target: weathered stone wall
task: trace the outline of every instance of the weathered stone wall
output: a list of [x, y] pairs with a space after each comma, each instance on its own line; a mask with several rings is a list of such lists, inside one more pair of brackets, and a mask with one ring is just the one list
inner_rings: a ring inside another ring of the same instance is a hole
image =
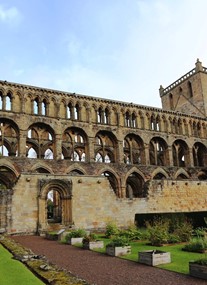
[[11, 233], [36, 232], [42, 233], [50, 228], [47, 215], [47, 194], [52, 190], [56, 191], [55, 195], [60, 199], [55, 218], [61, 220], [60, 226], [69, 226], [73, 225], [88, 228], [103, 228], [108, 220], [114, 219], [121, 226], [125, 226], [134, 221], [135, 214], [144, 213], [153, 213], [199, 211], [207, 211], [206, 201], [207, 161], [207, 124], [206, 120], [207, 96], [207, 69], [198, 61], [194, 69], [165, 89], [160, 89], [163, 109], [81, 95], [2, 81], [0, 83], [0, 227]]
[[[165, 213], [180, 212], [207, 211], [207, 182], [196, 181], [186, 182], [188, 181], [164, 180], [151, 181], [148, 191], [148, 197], [139, 199], [126, 199], [128, 198], [119, 199], [111, 188], [107, 178], [95, 176], [74, 177], [62, 176], [56, 176], [50, 175], [49, 179], [67, 179], [72, 181], [72, 216], [73, 222], [76, 227], [103, 229], [108, 221], [114, 220], [119, 226], [124, 227], [134, 223], [135, 214], [152, 213]], [[9, 232], [13, 233], [34, 233], [38, 231], [38, 217], [39, 181], [44, 178], [48, 179], [48, 176], [42, 175], [28, 175], [22, 174], [18, 182], [14, 188], [14, 192], [12, 198], [12, 212], [13, 222]], [[39, 213], [44, 216], [46, 211]]]

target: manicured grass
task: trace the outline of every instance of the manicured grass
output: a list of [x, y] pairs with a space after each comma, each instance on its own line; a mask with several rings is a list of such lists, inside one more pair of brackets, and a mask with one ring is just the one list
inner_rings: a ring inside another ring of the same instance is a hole
[[[140, 251], [156, 249], [158, 250], [170, 252], [171, 254], [171, 263], [157, 266], [158, 267], [172, 271], [178, 272], [180, 273], [189, 274], [189, 261], [195, 260], [201, 258], [205, 256], [205, 254], [195, 253], [190, 252], [182, 251], [182, 246], [183, 248], [184, 244], [179, 244], [163, 246], [162, 247], [150, 246], [147, 241], [139, 241], [135, 242], [130, 242], [131, 248], [131, 254], [126, 255], [121, 257], [121, 258], [131, 260], [137, 262], [138, 262], [138, 252]], [[99, 239], [104, 241], [105, 246], [110, 241], [109, 239], [105, 239], [104, 236], [99, 236]], [[94, 251], [105, 253], [105, 248], [101, 249], [97, 249]]]
[[134, 242], [130, 243], [132, 249], [132, 253], [126, 256], [121, 257], [129, 260], [138, 261], [138, 253], [139, 251], [156, 249], [163, 251], [170, 252], [171, 254], [171, 263], [167, 264], [159, 265], [158, 267], [169, 270], [181, 273], [188, 274], [189, 272], [189, 261], [191, 261], [203, 257], [203, 254], [187, 252], [186, 251], [182, 251], [183, 244], [170, 245], [166, 246], [158, 247], [147, 245], [147, 243], [145, 242]]
[[24, 285], [43, 285], [44, 283], [37, 278], [31, 271], [20, 262], [14, 259], [12, 259], [12, 254], [5, 249], [1, 244], [0, 246], [0, 284], [5, 285], [15, 285], [19, 284]]

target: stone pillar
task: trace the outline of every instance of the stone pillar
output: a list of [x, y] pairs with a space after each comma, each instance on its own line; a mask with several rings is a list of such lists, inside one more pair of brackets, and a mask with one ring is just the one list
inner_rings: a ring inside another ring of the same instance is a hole
[[119, 163], [123, 163], [124, 161], [124, 154], [123, 145], [123, 141], [118, 141], [117, 146], [117, 151], [116, 149], [117, 154], [117, 158], [116, 162]]
[[46, 206], [47, 206], [46, 204], [46, 200], [40, 197], [39, 196], [38, 203], [39, 204], [38, 211], [39, 209], [38, 216], [38, 231], [39, 233], [44, 232], [47, 228], [47, 219], [46, 215], [47, 211]]
[[145, 144], [145, 148], [144, 149], [145, 155], [146, 165], [150, 165], [150, 161], [149, 150], [149, 145]]
[[88, 106], [86, 109], [86, 120], [90, 125], [92, 118], [91, 114], [90, 116], [91, 110]]
[[89, 137], [88, 140], [88, 155], [86, 157], [86, 162], [94, 162], [95, 160], [95, 151], [94, 142], [95, 138], [91, 137]]
[[192, 167], [194, 166], [193, 152], [193, 149], [191, 148], [189, 148], [189, 150], [188, 161], [186, 161], [186, 165], [184, 166], [189, 167], [189, 166]]
[[7, 96], [3, 95], [2, 102], [2, 110], [6, 110], [6, 97]]
[[54, 153], [54, 157], [57, 159], [62, 159], [62, 134], [56, 134], [55, 142]]
[[170, 146], [168, 146], [168, 150], [169, 160], [169, 166], [173, 166], [173, 158], [172, 147]]
[[20, 130], [19, 138], [18, 149], [18, 156], [21, 157], [26, 157], [26, 151], [27, 153], [26, 145], [26, 141], [27, 135], [26, 131]]

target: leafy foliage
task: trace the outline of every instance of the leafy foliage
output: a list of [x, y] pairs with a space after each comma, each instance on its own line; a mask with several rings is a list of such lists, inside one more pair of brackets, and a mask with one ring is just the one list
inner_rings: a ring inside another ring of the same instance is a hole
[[146, 222], [147, 229], [149, 234], [149, 239], [152, 245], [161, 245], [166, 243], [170, 243], [185, 242], [189, 241], [192, 235], [193, 229], [192, 224], [188, 221], [179, 219], [178, 221], [174, 220], [174, 225], [172, 225], [172, 221], [169, 219], [162, 218], [158, 218], [151, 222]]
[[110, 243], [105, 246], [109, 246], [118, 247], [128, 246], [129, 244], [129, 242], [127, 238], [123, 236], [117, 236], [115, 237], [114, 237]]
[[108, 224], [107, 222], [105, 234], [106, 238], [110, 238], [119, 234], [119, 230], [115, 222], [110, 221]]
[[142, 233], [135, 227], [137, 226], [132, 227], [132, 226], [127, 229], [125, 230], [120, 230], [119, 236], [121, 236], [125, 237], [130, 241], [140, 240], [142, 237]]
[[98, 238], [97, 234], [93, 233], [89, 233], [91, 234], [84, 236], [83, 240], [83, 244], [85, 242], [96, 241]]
[[152, 224], [149, 222], [146, 223], [147, 228], [149, 233], [149, 239], [152, 245], [156, 245], [158, 246], [168, 242], [168, 238], [169, 234], [168, 235], [169, 229], [169, 221], [160, 219], [156, 219]]
[[185, 242], [190, 241], [193, 231], [193, 227], [191, 223], [187, 221], [183, 222], [180, 226], [177, 227], [179, 228], [175, 229], [174, 233], [178, 235], [180, 238], [181, 242]]
[[205, 252], [203, 251], [207, 250], [207, 239], [206, 239], [199, 237], [200, 238], [195, 238], [191, 239], [189, 244], [186, 244], [183, 248], [183, 250], [193, 252]]
[[197, 227], [199, 228], [194, 229], [193, 234], [194, 232], [195, 236], [200, 237], [205, 237], [206, 234], [207, 236], [207, 229], [202, 227]]
[[82, 237], [86, 236], [86, 231], [82, 229], [74, 229], [76, 230], [71, 230], [66, 236], [66, 240], [70, 239], [71, 238], [75, 238]]
[[193, 262], [194, 263], [201, 265], [207, 265], [207, 258], [202, 258], [200, 259], [199, 259]]

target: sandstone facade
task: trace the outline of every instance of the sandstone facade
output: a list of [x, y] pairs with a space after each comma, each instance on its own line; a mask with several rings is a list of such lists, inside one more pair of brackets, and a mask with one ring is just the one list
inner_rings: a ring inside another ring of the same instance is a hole
[[9, 233], [42, 233], [53, 226], [64, 227], [72, 225], [89, 229], [94, 228], [104, 228], [108, 220], [114, 220], [122, 227], [134, 222], [135, 214], [144, 213], [201, 212], [207, 211], [207, 124], [206, 119], [207, 105], [207, 70], [198, 60], [195, 68], [165, 89], [161, 86], [160, 91], [162, 109], [70, 93], [8, 82], [0, 80], [0, 229]]

